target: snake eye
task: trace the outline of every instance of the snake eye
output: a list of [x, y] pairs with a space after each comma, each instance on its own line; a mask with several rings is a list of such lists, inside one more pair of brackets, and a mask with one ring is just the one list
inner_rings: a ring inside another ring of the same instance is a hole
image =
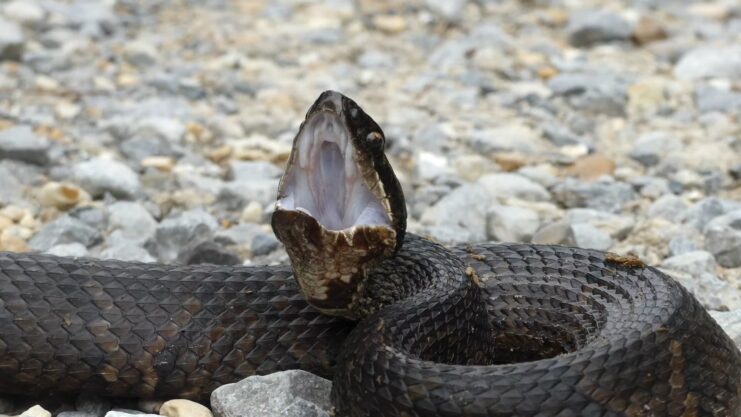
[[366, 138], [366, 141], [371, 144], [375, 145], [382, 144], [384, 139], [382, 135], [378, 132], [374, 131], [368, 134]]

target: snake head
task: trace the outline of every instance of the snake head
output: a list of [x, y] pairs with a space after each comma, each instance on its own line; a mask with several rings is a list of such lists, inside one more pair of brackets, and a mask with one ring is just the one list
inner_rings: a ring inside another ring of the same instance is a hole
[[402, 246], [406, 225], [406, 210], [401, 187], [384, 153], [385, 137], [379, 125], [352, 100], [337, 92], [327, 91], [322, 93], [308, 111], [295, 139], [285, 172], [280, 182], [276, 206], [271, 222], [275, 234], [285, 246], [301, 291], [309, 303], [324, 313], [354, 318], [353, 307], [363, 290], [368, 271], [383, 259], [393, 255]]

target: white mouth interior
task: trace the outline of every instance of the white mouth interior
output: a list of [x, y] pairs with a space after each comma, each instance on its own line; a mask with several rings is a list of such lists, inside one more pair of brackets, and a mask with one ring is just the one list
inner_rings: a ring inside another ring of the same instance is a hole
[[384, 208], [365, 183], [353, 158], [353, 147], [347, 131], [336, 114], [323, 111], [317, 114], [305, 124], [298, 140], [298, 154], [295, 158], [285, 181], [284, 196], [277, 204], [283, 209], [303, 211], [315, 218], [321, 225], [330, 230], [343, 230], [359, 225], [390, 225]]

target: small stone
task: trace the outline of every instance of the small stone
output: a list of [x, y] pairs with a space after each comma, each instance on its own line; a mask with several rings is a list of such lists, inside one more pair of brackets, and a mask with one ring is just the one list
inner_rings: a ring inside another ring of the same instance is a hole
[[571, 225], [566, 222], [560, 221], [548, 224], [547, 224], [540, 228], [532, 237], [531, 242], [535, 244], [562, 245], [575, 245], [575, 240], [573, 230]]
[[425, 3], [432, 11], [446, 20], [452, 22], [458, 21], [461, 17], [462, 12], [466, 4], [466, 0], [425, 0]]
[[[700, 302], [706, 308], [710, 310], [727, 309], [734, 309], [741, 308], [741, 291], [730, 284], [726, 281], [719, 279], [714, 273], [704, 272], [697, 275], [690, 273], [672, 270], [667, 268], [665, 271], [693, 294]], [[679, 256], [681, 257], [686, 256], [687, 254]]]
[[186, 251], [180, 254], [180, 258], [186, 265], [201, 264], [224, 265], [237, 265], [242, 263], [238, 256], [232, 253], [213, 241], [205, 241]]
[[132, 413], [120, 411], [115, 411], [111, 410], [113, 411], [108, 411], [105, 415], [105, 417], [160, 417], [160, 414], [156, 414]]
[[49, 150], [51, 145], [49, 141], [36, 135], [33, 131], [30, 126], [22, 125], [0, 131], [0, 158], [7, 158], [40, 165], [47, 165], [50, 161]]
[[42, 22], [45, 16], [44, 10], [33, 0], [14, 0], [5, 4], [3, 8], [3, 12], [8, 18], [28, 26], [34, 26]]
[[382, 31], [390, 34], [394, 34], [402, 32], [407, 29], [407, 23], [403, 16], [397, 15], [376, 15], [373, 19], [373, 23], [375, 27]]
[[614, 41], [623, 41], [629, 39], [632, 31], [630, 25], [620, 16], [611, 12], [602, 10], [587, 10], [576, 12], [570, 16], [567, 28], [569, 42], [574, 46], [583, 47]]
[[271, 374], [266, 376], [255, 376], [249, 377], [237, 383], [224, 385], [214, 390], [211, 396], [211, 405], [217, 417], [329, 417], [329, 411], [332, 407], [330, 400], [331, 382], [307, 372], [299, 370], [291, 370]]
[[733, 45], [735, 46], [704, 46], [690, 51], [681, 57], [674, 68], [674, 75], [678, 78], [688, 80], [695, 80], [705, 78], [724, 78], [735, 80], [741, 78], [741, 46]]
[[218, 224], [215, 218], [208, 213], [202, 210], [196, 209], [169, 217], [162, 221], [157, 228], [155, 235], [155, 239], [160, 259], [165, 262], [172, 262], [179, 258], [180, 254], [185, 252], [189, 249], [203, 242], [211, 239], [214, 231], [218, 228]]
[[701, 2], [701, 3], [688, 4], [687, 11], [691, 14], [700, 17], [717, 20], [721, 21], [727, 19], [732, 11], [730, 7], [731, 1], [726, 4], [722, 2]]
[[624, 116], [626, 106], [628, 82], [619, 76], [608, 72], [571, 72], [559, 74], [548, 81], [548, 86], [555, 95], [564, 97], [570, 105], [589, 114], [604, 114], [610, 116]]
[[447, 158], [435, 153], [422, 151], [418, 153], [415, 169], [416, 177], [423, 181], [429, 182], [438, 177], [451, 174], [452, 170], [449, 165]]
[[605, 175], [611, 175], [615, 169], [615, 163], [607, 157], [601, 154], [592, 154], [579, 159], [565, 171], [570, 175], [585, 181], [594, 181]]
[[129, 199], [134, 198], [142, 194], [143, 190], [137, 174], [128, 166], [118, 161], [101, 158], [95, 158], [76, 164], [73, 168], [73, 176], [78, 184], [92, 195], [96, 197], [102, 196], [105, 192], [109, 192], [116, 197], [120, 198]]
[[541, 185], [524, 176], [513, 173], [494, 173], [483, 176], [476, 182], [482, 186], [490, 196], [500, 199], [509, 198], [516, 198], [531, 201], [551, 201], [550, 193]]
[[32, 250], [23, 238], [18, 236], [11, 231], [13, 229], [5, 229], [0, 234], [0, 250], [13, 252], [20, 253], [30, 252]]
[[708, 223], [704, 228], [705, 242], [705, 246], [715, 257], [719, 264], [727, 268], [735, 268], [741, 266], [741, 210], [736, 210], [721, 216], [717, 217]]
[[99, 256], [102, 259], [114, 259], [122, 261], [131, 261], [152, 263], [157, 260], [144, 248], [133, 242], [128, 242], [118, 242], [113, 245], [108, 247], [102, 251]]
[[681, 235], [672, 238], [669, 242], [669, 246], [670, 256], [676, 256], [684, 254], [698, 250], [697, 245], [690, 239], [686, 236]]
[[608, 234], [593, 226], [585, 223], [586, 224], [575, 224], [571, 226], [572, 228], [574, 239], [576, 246], [583, 248], [600, 250], [604, 251], [609, 249], [612, 246], [613, 242]]
[[111, 403], [108, 399], [91, 394], [80, 394], [75, 401], [75, 406], [76, 410], [91, 414], [97, 417], [102, 417], [112, 408]]
[[20, 60], [24, 51], [25, 39], [21, 27], [16, 23], [0, 17], [0, 61], [5, 60]]
[[183, 399], [167, 400], [161, 407], [159, 413], [160, 415], [168, 417], [212, 417], [212, 413], [207, 407], [195, 402]]
[[244, 182], [253, 181], [257, 179], [275, 179], [280, 178], [282, 174], [282, 170], [272, 163], [264, 161], [233, 161], [229, 164], [233, 181]]
[[60, 183], [51, 181], [45, 184], [37, 193], [37, 199], [43, 207], [53, 207], [60, 210], [67, 210], [77, 205], [78, 203], [91, 200], [90, 195], [82, 189], [71, 183]]
[[64, 215], [53, 221], [43, 226], [41, 230], [32, 237], [29, 243], [31, 248], [37, 251], [44, 251], [48, 250], [53, 246], [66, 243], [80, 243], [87, 247], [91, 246], [99, 241], [101, 237], [99, 232], [83, 222], [68, 215]]
[[57, 417], [99, 417], [94, 414], [85, 412], [77, 411], [64, 411], [58, 414], [57, 413]]
[[444, 242], [480, 242], [486, 240], [486, 213], [492, 201], [491, 195], [484, 186], [477, 184], [459, 186], [440, 199], [437, 203], [425, 209], [420, 218], [422, 225], [427, 226], [426, 230], [435, 238]]
[[686, 210], [687, 206], [683, 199], [673, 194], [668, 194], [661, 197], [649, 206], [647, 213], [649, 217], [662, 217], [668, 220], [675, 221], [679, 221]]
[[725, 212], [725, 207], [723, 203], [720, 199], [713, 197], [709, 197], [698, 202], [686, 210], [684, 212], [681, 216], [685, 223], [700, 231], [703, 231], [706, 225], [715, 218], [724, 214]]
[[538, 214], [534, 211], [527, 208], [519, 207], [512, 207], [499, 205], [495, 205], [490, 208], [487, 217], [487, 224], [488, 238], [503, 242], [529, 242], [533, 235], [540, 225]]
[[14, 222], [19, 222], [27, 213], [26, 209], [13, 205], [8, 205], [0, 209], [0, 215], [4, 216]]
[[136, 202], [118, 201], [108, 207], [109, 217], [108, 223], [109, 227], [115, 234], [111, 234], [108, 239], [109, 245], [113, 244], [122, 243], [126, 241], [141, 245], [150, 240], [154, 235], [157, 228], [157, 223], [151, 214], [142, 204]]
[[735, 309], [735, 310], [723, 312], [717, 311], [710, 311], [709, 313], [713, 318], [731, 338], [739, 349], [741, 349], [741, 309]]
[[158, 53], [157, 49], [151, 44], [140, 40], [132, 41], [126, 43], [123, 50], [123, 58], [129, 63], [135, 66], [143, 68], [153, 65], [156, 61]]
[[84, 257], [88, 255], [88, 251], [84, 244], [79, 243], [76, 242], [72, 243], [68, 243], [55, 245], [48, 249], [45, 253], [56, 256], [69, 257]]
[[567, 219], [572, 226], [580, 224], [588, 224], [598, 229], [613, 238], [622, 240], [631, 232], [635, 225], [635, 221], [632, 216], [624, 216], [618, 215], [608, 212], [591, 209], [581, 208], [573, 208], [568, 210]]
[[638, 198], [637, 194], [633, 189], [631, 185], [622, 182], [606, 180], [602, 180], [589, 183], [583, 183], [567, 177], [565, 180], [552, 188], [552, 192], [556, 200], [568, 208], [579, 207], [587, 207], [602, 211], [614, 212], [618, 212], [628, 203]]
[[703, 273], [715, 274], [717, 267], [716, 260], [710, 252], [704, 251], [694, 251], [675, 256], [673, 256], [664, 260], [661, 265], [663, 268], [671, 270], [683, 272], [693, 276], [698, 277]]
[[633, 29], [632, 37], [635, 42], [640, 45], [646, 44], [655, 41], [665, 39], [667, 38], [667, 32], [658, 20], [652, 18], [647, 16], [642, 16]]
[[141, 160], [142, 167], [149, 168], [154, 168], [160, 171], [168, 173], [172, 171], [175, 165], [173, 158], [164, 156], [149, 156]]
[[627, 90], [628, 100], [627, 107], [629, 115], [642, 116], [648, 114], [654, 113], [660, 109], [666, 102], [665, 89], [662, 83], [654, 79], [651, 78], [642, 80], [630, 85]]
[[51, 413], [39, 405], [35, 405], [30, 408], [24, 411], [19, 415], [22, 417], [51, 417]]
[[70, 216], [79, 220], [91, 227], [95, 229], [103, 229], [105, 226], [108, 219], [108, 213], [99, 207], [91, 206], [84, 206], [72, 209], [68, 213]]
[[657, 165], [660, 161], [671, 153], [682, 149], [682, 143], [679, 139], [672, 135], [664, 132], [652, 132], [638, 137], [629, 155], [644, 166], [649, 167]]
[[711, 87], [699, 87], [695, 95], [695, 101], [698, 108], [701, 112], [730, 112], [736, 110], [741, 110], [741, 93], [723, 90]]
[[253, 255], [258, 256], [266, 255], [278, 248], [280, 242], [273, 235], [269, 234], [258, 234], [252, 240], [250, 249]]
[[263, 216], [263, 211], [262, 207], [259, 203], [255, 201], [251, 201], [245, 206], [240, 215], [240, 222], [247, 223], [261, 223]]

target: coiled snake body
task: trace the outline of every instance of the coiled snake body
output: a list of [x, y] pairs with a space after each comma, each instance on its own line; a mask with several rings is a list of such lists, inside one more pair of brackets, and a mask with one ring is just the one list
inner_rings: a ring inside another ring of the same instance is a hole
[[0, 253], [0, 393], [93, 392], [119, 396], [176, 396], [205, 400], [215, 387], [252, 375], [299, 368], [332, 378], [335, 413], [340, 416], [668, 416], [741, 416], [741, 355], [730, 339], [688, 292], [669, 277], [634, 260], [585, 249], [519, 244], [477, 244], [447, 248], [406, 232], [403, 194], [383, 153], [383, 132], [354, 102], [338, 93], [324, 92], [310, 110], [297, 138], [280, 190], [272, 226], [290, 254], [291, 266], [238, 267], [205, 265], [177, 266]]

